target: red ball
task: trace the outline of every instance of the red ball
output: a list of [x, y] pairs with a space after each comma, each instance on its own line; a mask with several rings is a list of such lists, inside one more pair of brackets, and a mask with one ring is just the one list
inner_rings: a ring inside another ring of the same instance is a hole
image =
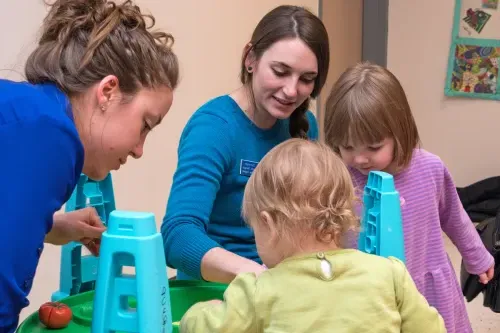
[[65, 304], [58, 302], [45, 302], [39, 309], [39, 318], [42, 323], [48, 328], [53, 329], [58, 329], [66, 327], [72, 319], [72, 311], [70, 307]]

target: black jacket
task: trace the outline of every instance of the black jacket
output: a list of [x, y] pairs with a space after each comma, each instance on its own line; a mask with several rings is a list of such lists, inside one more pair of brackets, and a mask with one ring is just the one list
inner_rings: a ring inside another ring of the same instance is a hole
[[488, 178], [472, 184], [466, 187], [458, 187], [457, 190], [459, 197], [465, 210], [473, 222], [480, 222], [488, 218], [495, 217], [500, 209], [500, 176]]
[[460, 279], [463, 294], [468, 302], [472, 301], [476, 297], [482, 292], [484, 297], [483, 305], [500, 314], [500, 177], [491, 177], [465, 187], [457, 189], [462, 204], [472, 221], [480, 222], [476, 228], [485, 246], [495, 259], [495, 271], [493, 279], [486, 285], [481, 284], [477, 275], [470, 274], [466, 271], [462, 260]]
[[484, 298], [483, 305], [490, 308], [492, 311], [500, 313], [500, 212], [496, 217], [487, 219], [477, 225], [476, 228], [480, 236], [488, 251], [492, 254], [495, 259], [495, 271], [493, 279], [486, 285], [479, 282], [479, 276], [470, 274], [466, 271], [462, 260], [460, 277], [461, 285], [463, 294], [468, 302], [472, 301], [476, 296], [483, 292]]

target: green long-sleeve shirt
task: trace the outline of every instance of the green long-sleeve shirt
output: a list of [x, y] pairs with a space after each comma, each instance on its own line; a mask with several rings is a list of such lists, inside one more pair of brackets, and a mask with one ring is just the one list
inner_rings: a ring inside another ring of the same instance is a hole
[[426, 300], [419, 292], [402, 262], [394, 258], [385, 258], [368, 254], [352, 249], [345, 249], [290, 258], [261, 274], [258, 278], [249, 273], [239, 275], [228, 287], [224, 296], [225, 301], [221, 304], [199, 303], [190, 308], [181, 321], [180, 328], [181, 333], [243, 333], [247, 332], [284, 333], [327, 333], [361, 333], [365, 332], [404, 333], [437, 333], [446, 332], [443, 320], [434, 307], [429, 306]]

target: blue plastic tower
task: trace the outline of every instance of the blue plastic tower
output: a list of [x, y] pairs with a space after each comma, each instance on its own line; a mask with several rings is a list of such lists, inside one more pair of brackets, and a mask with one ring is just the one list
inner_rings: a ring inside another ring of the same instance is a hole
[[[92, 332], [106, 333], [117, 332], [172, 332], [172, 323], [170, 298], [162, 236], [156, 229], [155, 219], [153, 213], [128, 212], [115, 210], [110, 214], [107, 230], [103, 233], [99, 260], [99, 274], [97, 280], [92, 319]], [[127, 274], [122, 271], [125, 266], [135, 267], [135, 275]], [[130, 308], [130, 298], [136, 299], [136, 307]]]
[[372, 171], [369, 174], [367, 183], [364, 190], [364, 212], [362, 220], [358, 246], [361, 251], [368, 253], [386, 257], [390, 256], [395, 257], [405, 262], [405, 254], [404, 239], [399, 194], [395, 188], [393, 176], [387, 173], [379, 171]]
[[[94, 289], [97, 275], [98, 259], [92, 255], [82, 255], [82, 244], [73, 241], [72, 243], [62, 246], [61, 253], [60, 276], [60, 289], [52, 294], [51, 301], [57, 301], [66, 297]], [[104, 180], [97, 182], [90, 179], [86, 176], [82, 174], [75, 189], [72, 194], [65, 207], [65, 211], [68, 212], [91, 206], [96, 209], [102, 221], [106, 224], [110, 213], [116, 209], [111, 175], [110, 173]]]

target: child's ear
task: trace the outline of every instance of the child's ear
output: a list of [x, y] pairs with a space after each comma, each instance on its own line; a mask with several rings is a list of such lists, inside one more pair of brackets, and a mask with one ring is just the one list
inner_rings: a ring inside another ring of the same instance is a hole
[[275, 224], [275, 220], [268, 212], [264, 211], [260, 213], [260, 216], [262, 225], [266, 228], [269, 234], [269, 241], [273, 241], [277, 240], [278, 236], [277, 229], [276, 231]]

